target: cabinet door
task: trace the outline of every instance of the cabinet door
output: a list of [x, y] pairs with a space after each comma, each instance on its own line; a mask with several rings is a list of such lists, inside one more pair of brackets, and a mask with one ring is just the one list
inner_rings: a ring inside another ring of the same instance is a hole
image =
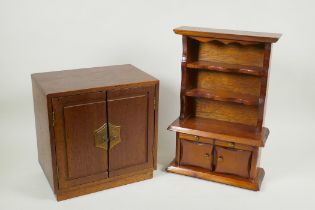
[[186, 165], [195, 166], [207, 169], [212, 170], [212, 162], [213, 158], [212, 154], [213, 146], [214, 145], [202, 143], [184, 140], [180, 139], [181, 144], [180, 165]]
[[216, 159], [216, 163], [215, 172], [231, 174], [241, 176], [247, 178], [249, 177], [250, 165], [250, 161], [252, 152], [243, 150], [227, 148], [216, 146], [215, 149]]
[[54, 132], [56, 147], [57, 164], [58, 170], [59, 187], [60, 189], [98, 180], [103, 179], [108, 177], [108, 155], [106, 150], [96, 147], [95, 143], [94, 132], [99, 128], [106, 123], [106, 94], [103, 92], [98, 92], [57, 98], [53, 98], [54, 119]]
[[109, 126], [116, 131], [111, 133], [111, 128], [109, 128], [111, 146], [109, 152], [109, 176], [111, 177], [147, 168], [153, 168], [153, 159], [152, 152], [154, 132], [154, 86], [150, 87], [143, 87], [114, 90], [110, 90], [107, 92], [108, 112], [108, 122]]

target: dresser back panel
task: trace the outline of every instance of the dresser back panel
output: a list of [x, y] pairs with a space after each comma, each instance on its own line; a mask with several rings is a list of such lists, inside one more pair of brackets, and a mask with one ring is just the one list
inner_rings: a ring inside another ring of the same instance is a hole
[[203, 99], [194, 99], [195, 107], [195, 116], [199, 117], [212, 119], [225, 121], [234, 123], [238, 123], [247, 125], [256, 126], [258, 117], [258, 106], [245, 106], [241, 104], [229, 102], [215, 101]]
[[219, 41], [215, 40], [208, 42], [199, 42], [198, 60], [205, 61], [211, 61], [224, 63], [235, 64], [245, 65], [256, 66], [262, 67], [264, 58], [264, 44], [247, 45], [243, 45], [236, 42], [225, 44]]
[[205, 89], [219, 92], [223, 91], [237, 93], [242, 94], [246, 94], [255, 96], [259, 96], [260, 94], [261, 79], [258, 77], [246, 75], [236, 74], [227, 74], [227, 73], [205, 70], [193, 71], [192, 74], [197, 74], [196, 80], [196, 84], [197, 88]]

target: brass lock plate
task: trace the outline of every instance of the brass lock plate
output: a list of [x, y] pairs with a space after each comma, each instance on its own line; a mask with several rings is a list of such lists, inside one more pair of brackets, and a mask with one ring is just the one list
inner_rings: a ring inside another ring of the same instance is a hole
[[99, 128], [94, 131], [94, 135], [95, 145], [98, 149], [99, 148], [107, 150], [108, 145], [107, 128], [107, 123], [106, 123]]
[[99, 148], [106, 150], [108, 149], [108, 141], [109, 143], [109, 149], [111, 149], [115, 146], [121, 142], [121, 126], [118, 126], [111, 123], [108, 123], [109, 136], [109, 140], [108, 138], [107, 127], [107, 123], [105, 123], [99, 128], [94, 131], [94, 135], [95, 145], [98, 149]]
[[111, 149], [121, 142], [121, 126], [117, 126], [110, 123], [109, 124], [109, 131], [110, 145], [110, 149]]

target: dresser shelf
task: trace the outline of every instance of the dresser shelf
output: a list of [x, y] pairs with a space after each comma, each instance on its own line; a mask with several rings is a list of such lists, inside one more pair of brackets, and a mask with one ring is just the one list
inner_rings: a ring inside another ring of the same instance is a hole
[[259, 97], [247, 94], [242, 94], [234, 92], [221, 90], [210, 90], [199, 88], [196, 88], [186, 91], [186, 96], [215, 100], [220, 101], [231, 102], [240, 103], [246, 105], [258, 105], [260, 100], [259, 101]]
[[236, 73], [246, 74], [250, 75], [259, 76], [263, 76], [264, 72], [262, 67], [253, 66], [234, 64], [222, 63], [218, 62], [208, 61], [196, 61], [192, 62], [188, 62], [187, 64], [187, 68], [196, 69], [205, 69], [215, 71], [225, 72]]
[[256, 126], [250, 126], [237, 123], [233, 123], [224, 121], [205, 118], [199, 117], [191, 116], [184, 119], [176, 119], [168, 128], [168, 130], [184, 133], [192, 135], [200, 136], [208, 138], [218, 139], [230, 141], [232, 142], [244, 144], [252, 146], [260, 146], [260, 147], [264, 146], [267, 138], [269, 134], [268, 128], [263, 127], [261, 131], [257, 132]]

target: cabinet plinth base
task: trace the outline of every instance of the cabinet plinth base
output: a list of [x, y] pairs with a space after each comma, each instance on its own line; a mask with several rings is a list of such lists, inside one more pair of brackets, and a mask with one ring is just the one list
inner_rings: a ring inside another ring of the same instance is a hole
[[258, 168], [257, 172], [257, 176], [254, 180], [239, 177], [231, 175], [222, 174], [213, 172], [210, 172], [205, 169], [203, 169], [191, 166], [180, 166], [173, 161], [172, 161], [168, 167], [166, 169], [167, 172], [175, 173], [177, 174], [189, 176], [202, 179], [221, 183], [246, 189], [257, 191], [261, 190], [260, 189], [261, 184], [265, 174], [263, 168]]
[[58, 201], [66, 200], [67, 199], [84, 195], [94, 192], [101, 191], [107, 189], [112, 188], [137, 182], [146, 180], [147, 179], [151, 179], [153, 176], [153, 170], [151, 169], [147, 169], [135, 173], [123, 175], [119, 177], [109, 178], [105, 180], [93, 183], [88, 183], [81, 186], [76, 187], [72, 189], [69, 189], [57, 192], [56, 196]]

